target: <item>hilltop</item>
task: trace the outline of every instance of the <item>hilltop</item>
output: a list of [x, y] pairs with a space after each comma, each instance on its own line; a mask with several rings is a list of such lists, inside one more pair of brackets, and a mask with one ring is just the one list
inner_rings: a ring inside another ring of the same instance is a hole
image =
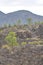
[[0, 26], [3, 26], [5, 24], [12, 24], [10, 25], [14, 24], [20, 19], [22, 23], [23, 24], [27, 23], [27, 19], [30, 18], [32, 19], [32, 22], [41, 21], [43, 21], [43, 16], [37, 15], [29, 11], [25, 10], [20, 10], [18, 11], [17, 11], [9, 13], [6, 14], [0, 11]]

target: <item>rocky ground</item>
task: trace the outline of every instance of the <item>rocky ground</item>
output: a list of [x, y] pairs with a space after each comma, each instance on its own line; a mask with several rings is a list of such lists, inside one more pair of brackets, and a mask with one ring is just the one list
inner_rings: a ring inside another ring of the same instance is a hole
[[[38, 26], [34, 27], [32, 25], [32, 27], [25, 25], [26, 26], [13, 27], [9, 27], [0, 29], [0, 47], [3, 43], [4, 44], [8, 43], [4, 40], [6, 36], [7, 36], [9, 32], [14, 31], [12, 32], [16, 32], [17, 38], [18, 43], [24, 42], [23, 41], [27, 43], [30, 42], [40, 40], [38, 41], [43, 40], [43, 25], [40, 25], [37, 27]], [[27, 38], [28, 38], [28, 39], [27, 40]]]
[[[18, 27], [7, 27], [7, 28], [2, 28], [0, 29], [0, 65], [43, 65], [43, 24], [36, 27], [33, 26], [31, 27], [26, 25], [25, 26], [18, 26]], [[23, 46], [20, 45], [20, 46], [16, 46], [11, 49], [11, 48], [8, 47], [3, 47], [3, 45], [6, 45], [8, 43], [5, 41], [5, 37], [8, 35], [8, 33], [12, 31], [16, 33], [16, 36], [17, 36], [17, 40], [19, 44], [21, 44], [21, 42], [26, 42], [27, 44]], [[40, 45], [28, 44], [28, 43], [33, 42], [35, 43], [36, 42], [42, 41]], [[34, 41], [36, 41], [34, 42]]]
[[5, 49], [1, 48], [0, 51], [0, 65], [43, 65], [43, 46], [31, 45], [28, 44], [28, 45], [20, 47], [14, 47], [10, 52], [9, 50], [4, 48]]

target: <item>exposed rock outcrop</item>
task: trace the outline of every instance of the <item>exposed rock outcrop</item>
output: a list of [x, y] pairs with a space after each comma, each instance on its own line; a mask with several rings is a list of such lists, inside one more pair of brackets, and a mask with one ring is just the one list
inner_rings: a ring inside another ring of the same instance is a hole
[[43, 39], [43, 24], [40, 24], [36, 31], [36, 33], [39, 37]]
[[21, 30], [15, 33], [18, 35], [16, 36], [22, 39], [29, 38], [33, 37], [32, 36], [31, 32], [26, 30]]

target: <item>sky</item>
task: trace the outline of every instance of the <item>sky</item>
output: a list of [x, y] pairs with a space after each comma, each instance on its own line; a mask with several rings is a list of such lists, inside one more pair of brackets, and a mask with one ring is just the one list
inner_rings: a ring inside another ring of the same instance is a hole
[[26, 10], [31, 11], [31, 12], [36, 14], [41, 15], [43, 16], [43, 0], [0, 0], [0, 11], [1, 11], [5, 13], [14, 12], [15, 11], [22, 10]]

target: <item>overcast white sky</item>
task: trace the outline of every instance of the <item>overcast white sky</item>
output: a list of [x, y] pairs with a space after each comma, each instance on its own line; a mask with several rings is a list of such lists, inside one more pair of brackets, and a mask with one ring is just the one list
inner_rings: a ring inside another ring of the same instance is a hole
[[5, 12], [3, 13], [7, 13], [19, 10], [28, 10], [34, 13], [39, 15], [43, 15], [43, 0], [0, 0], [0, 11]]

